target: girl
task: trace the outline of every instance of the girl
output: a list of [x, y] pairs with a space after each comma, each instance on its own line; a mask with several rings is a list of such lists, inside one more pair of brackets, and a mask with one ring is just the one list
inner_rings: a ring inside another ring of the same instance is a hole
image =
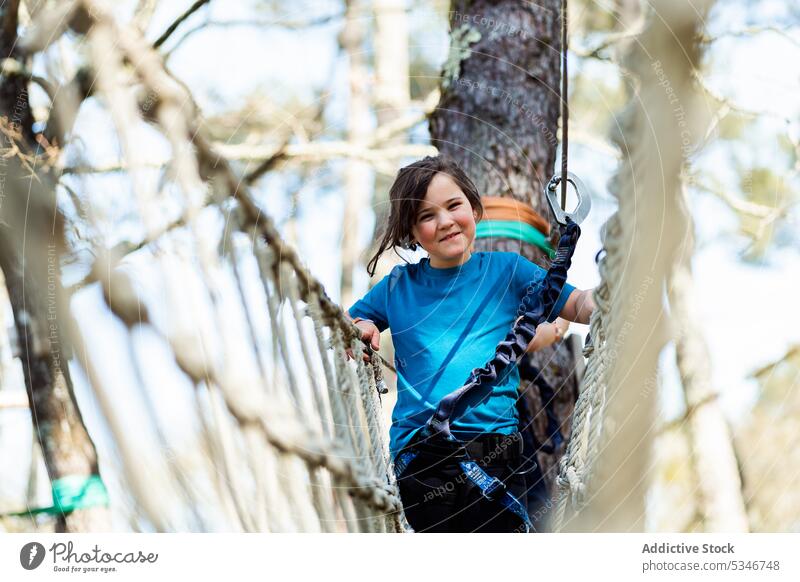
[[[380, 332], [390, 327], [395, 348], [398, 392], [390, 432], [390, 450], [396, 462], [401, 451], [407, 450], [414, 434], [431, 416], [442, 398], [463, 384], [472, 370], [488, 362], [516, 319], [518, 306], [530, 282], [541, 279], [546, 271], [518, 254], [503, 252], [471, 252], [477, 224], [483, 213], [480, 197], [473, 183], [454, 161], [441, 156], [424, 158], [401, 169], [390, 190], [390, 217], [378, 250], [368, 264], [368, 273], [373, 277], [379, 257], [389, 248], [424, 249], [429, 256], [414, 264], [398, 265], [345, 313], [362, 331], [362, 340], [379, 350]], [[465, 478], [455, 456], [432, 443], [413, 443], [417, 454], [397, 479], [408, 522], [417, 531], [520, 531], [520, 518]], [[516, 404], [520, 373], [515, 369], [492, 387], [468, 394], [458, 404], [451, 421], [452, 434], [491, 477], [496, 477], [517, 500], [525, 497], [525, 477], [518, 469], [521, 450]], [[580, 291], [566, 283], [548, 322], [560, 318], [586, 324], [594, 306], [590, 290]], [[542, 323], [527, 350], [534, 351], [559, 339], [564, 328], [552, 323]]]

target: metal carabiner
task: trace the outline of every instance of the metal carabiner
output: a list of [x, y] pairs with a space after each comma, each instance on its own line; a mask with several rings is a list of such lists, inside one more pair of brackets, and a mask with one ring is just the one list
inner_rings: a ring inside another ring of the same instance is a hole
[[552, 177], [545, 187], [544, 192], [551, 209], [558, 223], [562, 225], [566, 225], [566, 218], [570, 218], [575, 224], [580, 224], [588, 215], [591, 208], [591, 198], [582, 181], [574, 174], [568, 171], [567, 176], [567, 181], [573, 185], [577, 194], [578, 202], [574, 211], [570, 213], [561, 208], [556, 195], [556, 189], [561, 182], [562, 178], [561, 174], [557, 174]]
[[382, 363], [380, 355], [369, 345], [365, 345], [365, 351], [368, 355], [372, 364], [372, 370], [378, 394], [387, 394], [389, 390], [384, 380], [381, 367]]

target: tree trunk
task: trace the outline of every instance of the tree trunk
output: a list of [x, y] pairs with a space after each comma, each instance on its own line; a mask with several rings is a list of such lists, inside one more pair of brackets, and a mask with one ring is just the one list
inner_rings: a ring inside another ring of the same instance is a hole
[[712, 384], [709, 351], [701, 327], [696, 324], [702, 318], [693, 310], [692, 299], [693, 284], [689, 260], [683, 260], [675, 268], [670, 279], [669, 302], [676, 330], [675, 344], [677, 364], [684, 392], [688, 419], [687, 425], [697, 486], [699, 512], [706, 532], [747, 532], [749, 527], [738, 463], [732, 439], [731, 431], [717, 398], [718, 394]]
[[[0, 81], [0, 113], [5, 129], [17, 134], [14, 138], [4, 132], [1, 138], [4, 153], [17, 146], [22, 153], [0, 158], [0, 187], [9, 191], [0, 192], [0, 216], [3, 226], [0, 230], [0, 261], [14, 317], [18, 348], [17, 354], [21, 358], [32, 418], [50, 478], [54, 481], [66, 477], [87, 477], [99, 474], [95, 448], [86, 430], [75, 402], [68, 364], [71, 353], [67, 335], [69, 312], [60, 283], [60, 254], [63, 249], [62, 224], [56, 205], [55, 181], [38, 159], [23, 160], [21, 156], [31, 156], [36, 149], [25, 77], [4, 75]], [[57, 518], [56, 531], [101, 531], [109, 529], [108, 510], [102, 506], [76, 510]], [[0, 6], [1, 37], [0, 52], [3, 57], [16, 58], [17, 1]]]
[[[441, 152], [455, 159], [474, 181], [481, 195], [510, 197], [529, 204], [556, 227], [542, 189], [553, 173], [558, 141], [557, 137], [560, 102], [560, 0], [546, 0], [536, 3], [522, 3], [506, 0], [500, 2], [455, 0], [450, 8], [451, 48], [443, 73], [441, 101], [429, 119], [432, 141]], [[556, 392], [554, 407], [565, 439], [569, 437], [572, 412], [577, 395], [583, 362], [579, 341], [574, 338], [528, 356]], [[543, 267], [550, 265], [547, 257], [539, 248], [515, 240], [493, 238], [476, 240], [474, 249], [517, 252]], [[534, 429], [540, 443], [546, 439], [546, 419], [536, 390], [525, 390], [534, 418]], [[552, 495], [558, 460], [565, 450], [563, 445], [553, 454], [538, 454], [548, 491]], [[522, 377], [522, 387], [527, 386], [533, 378]], [[557, 241], [558, 229], [552, 228], [552, 239]]]
[[[404, 0], [374, 0], [373, 5], [375, 24], [374, 38], [375, 100], [375, 111], [379, 128], [387, 126], [407, 113], [411, 100], [410, 89], [408, 17]], [[391, 183], [386, 176], [376, 172], [373, 193], [373, 208], [376, 219], [370, 246], [364, 261], [364, 265], [376, 251], [380, 235], [380, 225], [386, 224], [389, 210], [388, 193]], [[387, 424], [391, 424], [391, 412], [396, 401], [396, 375], [390, 373], [385, 376], [390, 392], [384, 398], [383, 408]], [[385, 253], [377, 263], [375, 276], [370, 279], [370, 286], [379, 281], [390, 272], [396, 263], [394, 254]], [[381, 338], [381, 350], [387, 361], [394, 361], [394, 348], [390, 331], [385, 331]], [[388, 146], [407, 143], [407, 132], [400, 132], [393, 138], [384, 142]]]
[[[406, 112], [410, 102], [409, 79], [409, 51], [408, 22], [404, 0], [374, 0], [375, 30], [374, 38], [375, 54], [375, 98], [376, 114], [379, 126], [384, 126]], [[404, 135], [400, 134], [388, 144], [405, 143]]]
[[[340, 43], [348, 57], [349, 97], [347, 119], [347, 141], [354, 144], [364, 144], [369, 137], [370, 127], [370, 106], [368, 90], [368, 73], [366, 46], [365, 45], [367, 13], [363, 0], [347, 0], [346, 21], [340, 36]], [[344, 184], [346, 194], [341, 243], [341, 305], [350, 306], [353, 300], [353, 270], [358, 263], [361, 249], [359, 243], [359, 217], [368, 203], [371, 183], [371, 169], [365, 161], [350, 159], [346, 162]]]
[[499, 2], [454, 0], [451, 11], [451, 48], [443, 73], [441, 99], [430, 119], [430, 129], [434, 145], [443, 153], [455, 158], [471, 178], [483, 196], [507, 196], [529, 203], [546, 218], [550, 216], [543, 193], [543, 186], [552, 174], [558, 142], [557, 137], [560, 97], [560, 39], [559, 0], [523, 4], [509, 0]]

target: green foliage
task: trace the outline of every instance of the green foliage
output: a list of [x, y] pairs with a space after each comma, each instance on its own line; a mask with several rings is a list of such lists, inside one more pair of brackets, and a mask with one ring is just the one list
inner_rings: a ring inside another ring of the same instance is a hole
[[776, 213], [772, 216], [758, 216], [745, 212], [739, 212], [740, 224], [740, 231], [751, 238], [753, 243], [746, 253], [745, 258], [749, 260], [761, 260], [766, 254], [773, 241], [777, 229], [780, 225], [782, 210], [797, 201], [797, 195], [791, 188], [785, 177], [775, 172], [772, 168], [762, 167], [755, 167], [740, 173], [740, 189], [745, 200], [756, 204], [765, 209], [775, 209]]
[[717, 129], [719, 138], [725, 140], [738, 140], [744, 138], [746, 134], [746, 130], [752, 125], [751, 119], [741, 115], [729, 114], [723, 117], [719, 122]]
[[789, 158], [789, 163], [790, 167], [796, 167], [798, 162], [798, 149], [789, 137], [785, 133], [777, 136], [778, 147], [784, 152], [786, 153]]
[[797, 476], [800, 465], [800, 450], [797, 446], [797, 437], [800, 425], [800, 344], [790, 347], [781, 359], [757, 371], [753, 375], [758, 382], [760, 391], [758, 400], [748, 418], [736, 428], [737, 450], [742, 470], [752, 532], [797, 531], [800, 524], [798, 520], [800, 501], [797, 485]]
[[581, 36], [599, 32], [607, 33], [617, 28], [617, 18], [613, 8], [613, 4], [609, 4], [590, 0], [570, 0], [569, 7], [568, 23], [572, 29], [573, 33]]
[[740, 188], [744, 195], [749, 201], [765, 206], [776, 208], [783, 207], [796, 197], [783, 176], [776, 173], [772, 168], [764, 167], [753, 167], [740, 176]]
[[760, 392], [759, 406], [777, 408], [779, 413], [786, 404], [792, 404], [796, 407], [800, 406], [800, 399], [797, 398], [796, 390], [790, 403], [786, 399], [792, 396], [793, 388], [800, 385], [800, 345], [796, 345], [788, 350], [786, 354], [778, 361], [758, 371], [754, 375], [759, 382]]

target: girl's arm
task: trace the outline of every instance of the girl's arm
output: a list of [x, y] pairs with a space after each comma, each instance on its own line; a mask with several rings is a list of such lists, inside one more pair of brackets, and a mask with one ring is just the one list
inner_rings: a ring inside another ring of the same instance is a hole
[[564, 336], [571, 321], [588, 325], [591, 314], [595, 307], [592, 295], [593, 288], [586, 290], [574, 290], [568, 298], [558, 318], [552, 323], [542, 323], [537, 327], [535, 336], [527, 348], [526, 352], [534, 352], [561, 340]]
[[592, 312], [595, 308], [595, 304], [592, 295], [593, 289], [581, 290], [576, 289], [569, 296], [559, 316], [567, 320], [583, 324], [588, 324]]
[[543, 348], [547, 347], [563, 338], [569, 326], [569, 321], [559, 317], [554, 322], [550, 323], [545, 322], [541, 324], [536, 328], [536, 332], [533, 340], [531, 341], [526, 350], [528, 352], [534, 352]]

